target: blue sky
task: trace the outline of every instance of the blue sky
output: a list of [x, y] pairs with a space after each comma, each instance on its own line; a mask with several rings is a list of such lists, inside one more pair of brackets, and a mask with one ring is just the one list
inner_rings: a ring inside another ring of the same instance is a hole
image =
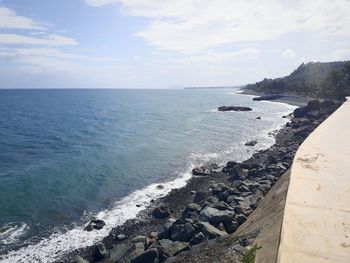
[[350, 0], [305, 0], [286, 1], [268, 0], [264, 1], [252, 0], [117, 0], [0, 0], [0, 88], [169, 88], [189, 86], [230, 86], [256, 82], [265, 77], [271, 78], [288, 74], [302, 62], [317, 61], [350, 60]]

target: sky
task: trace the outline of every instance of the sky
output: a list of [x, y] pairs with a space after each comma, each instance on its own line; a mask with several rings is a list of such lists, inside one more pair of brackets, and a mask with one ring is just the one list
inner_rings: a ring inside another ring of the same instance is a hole
[[287, 75], [303, 62], [320, 61], [350, 60], [350, 0], [344, 0], [212, 0], [34, 0], [0, 0], [0, 88], [179, 88], [193, 86], [235, 86]]

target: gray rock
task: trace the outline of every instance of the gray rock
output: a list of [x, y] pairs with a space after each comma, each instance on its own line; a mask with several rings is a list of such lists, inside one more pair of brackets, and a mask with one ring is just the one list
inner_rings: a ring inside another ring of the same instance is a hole
[[242, 214], [238, 214], [236, 217], [236, 221], [240, 224], [244, 223], [247, 219], [247, 217], [246, 216]]
[[213, 205], [217, 204], [219, 201], [220, 200], [216, 197], [214, 196], [210, 196], [204, 200], [207, 202], [208, 202]]
[[220, 201], [219, 203], [214, 206], [214, 208], [215, 208], [222, 211], [228, 210], [230, 211], [234, 211], [234, 208], [229, 205], [225, 202], [224, 201]]
[[197, 204], [204, 200], [210, 196], [210, 193], [201, 191], [200, 191], [196, 192], [196, 193], [194, 197], [194, 203], [198, 203]]
[[85, 260], [85, 259], [79, 256], [77, 256], [76, 261], [76, 263], [89, 263], [89, 261]]
[[109, 256], [109, 262], [119, 262], [128, 255], [132, 253], [133, 252], [135, 248], [134, 245], [129, 246], [125, 245], [114, 245], [110, 251]]
[[130, 263], [131, 260], [136, 257], [143, 253], [145, 248], [143, 243], [139, 242], [141, 243], [136, 243], [129, 246], [123, 245], [118, 245], [113, 247], [110, 252], [110, 256], [108, 262], [111, 263]]
[[209, 223], [207, 222], [198, 222], [198, 225], [201, 230], [205, 236], [206, 236], [210, 239], [217, 238], [217, 237], [226, 236], [227, 234], [227, 233], [216, 228]]
[[159, 257], [158, 251], [156, 248], [152, 248], [152, 249], [147, 250], [142, 253], [139, 255], [135, 257], [131, 260], [131, 263], [154, 263], [158, 262], [158, 255]]
[[137, 236], [132, 239], [132, 243], [146, 243], [147, 239], [147, 237], [145, 236], [140, 236], [142, 235], [138, 236]]
[[203, 233], [201, 232], [200, 232], [194, 236], [190, 241], [190, 245], [193, 246], [199, 244], [205, 240], [205, 237]]
[[101, 242], [99, 242], [95, 247], [94, 255], [93, 255], [95, 260], [100, 260], [105, 259], [108, 254], [104, 244]]
[[190, 223], [187, 223], [183, 225], [174, 225], [172, 229], [171, 238], [174, 241], [178, 241], [187, 242], [191, 240], [195, 233], [195, 229], [193, 227]]
[[159, 241], [160, 248], [159, 249], [161, 254], [163, 254], [167, 257], [170, 257], [175, 256], [180, 253], [189, 249], [189, 243], [187, 242], [182, 242], [176, 241], [174, 242], [168, 239], [164, 239]]
[[210, 207], [205, 207], [201, 212], [199, 218], [199, 220], [208, 222], [212, 223], [217, 224], [230, 221], [234, 220], [235, 214], [233, 211], [221, 211], [217, 209]]
[[115, 239], [118, 241], [121, 241], [126, 239], [127, 238], [126, 235], [122, 234], [118, 234]]
[[235, 221], [227, 221], [229, 222], [224, 222], [223, 224], [225, 229], [227, 233], [231, 234], [235, 232], [239, 225], [239, 223]]

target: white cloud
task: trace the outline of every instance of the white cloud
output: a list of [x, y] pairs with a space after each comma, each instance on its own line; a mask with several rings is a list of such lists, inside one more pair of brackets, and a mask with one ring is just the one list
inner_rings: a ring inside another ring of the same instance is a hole
[[241, 0], [179, 0], [175, 1], [171, 0], [85, 0], [89, 5], [100, 6], [112, 3], [121, 3], [122, 12], [128, 15], [146, 17], [151, 19], [147, 27], [135, 35], [143, 38], [147, 43], [161, 50], [167, 50], [187, 53], [209, 50], [223, 45], [270, 40], [279, 38], [289, 33], [306, 32], [318, 32], [326, 37], [333, 35], [343, 35], [350, 36], [350, 15], [350, 2], [345, 0], [323, 0], [283, 1], [273, 0], [267, 1], [253, 0], [249, 1]]
[[10, 9], [5, 7], [0, 7], [0, 28], [15, 29], [45, 29], [45, 28], [42, 23], [37, 22], [30, 18], [18, 15], [17, 14], [17, 13]]
[[344, 48], [342, 49], [337, 49], [332, 52], [331, 53], [327, 58], [328, 61], [340, 60], [350, 60], [350, 48]]
[[78, 43], [75, 39], [66, 37], [59, 35], [57, 35], [51, 34], [41, 38], [24, 36], [25, 35], [13, 34], [0, 34], [0, 44], [4, 44], [11, 45], [9, 44], [24, 45], [38, 45], [57, 46], [61, 46], [78, 45]]
[[251, 48], [245, 48], [247, 49], [242, 49], [237, 51], [229, 52], [206, 52], [199, 54], [184, 56], [179, 57], [174, 59], [173, 61], [176, 62], [184, 63], [188, 64], [199, 63], [225, 63], [229, 62], [234, 63], [237, 59], [241, 60], [242, 59], [247, 59], [258, 60], [259, 50]]
[[285, 51], [281, 53], [282, 58], [286, 60], [292, 60], [292, 61], [296, 59], [296, 54], [293, 50], [289, 49], [285, 50]]

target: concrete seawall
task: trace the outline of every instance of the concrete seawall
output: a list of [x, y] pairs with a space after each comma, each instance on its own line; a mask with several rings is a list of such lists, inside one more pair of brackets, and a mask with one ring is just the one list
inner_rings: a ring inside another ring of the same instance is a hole
[[323, 263], [350, 262], [350, 101], [348, 100], [310, 135], [300, 147], [295, 156], [291, 170], [290, 181], [283, 219], [280, 243], [277, 262], [282, 263]]

